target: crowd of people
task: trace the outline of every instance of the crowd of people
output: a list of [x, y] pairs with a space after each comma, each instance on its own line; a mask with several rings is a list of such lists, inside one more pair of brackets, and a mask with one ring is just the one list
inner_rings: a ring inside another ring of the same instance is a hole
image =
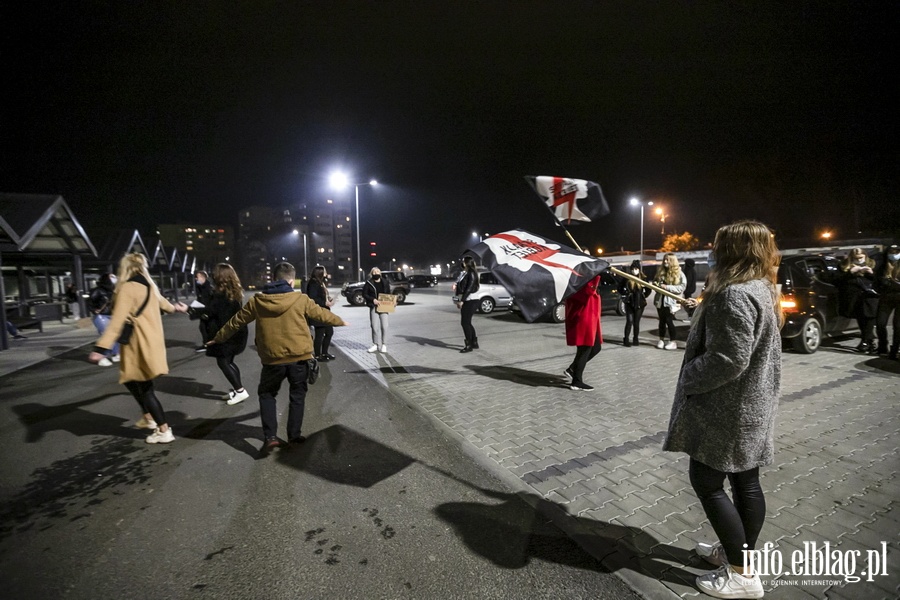
[[[718, 598], [762, 598], [764, 589], [758, 576], [744, 569], [743, 551], [754, 550], [766, 517], [765, 495], [760, 484], [759, 469], [773, 462], [775, 419], [781, 384], [781, 327], [784, 321], [779, 300], [778, 275], [780, 256], [771, 231], [760, 222], [742, 221], [719, 228], [709, 259], [710, 271], [699, 296], [693, 261], [681, 268], [674, 254], [667, 254], [651, 283], [662, 290], [654, 301], [659, 323], [659, 349], [671, 349], [675, 343], [674, 313], [681, 306], [692, 315], [663, 449], [689, 455], [688, 478], [718, 539], [695, 548], [715, 569], [696, 578], [699, 590]], [[117, 276], [102, 277], [89, 302], [100, 338], [89, 358], [100, 365], [119, 356], [120, 379], [139, 405], [141, 416], [135, 426], [151, 430], [146, 443], [168, 443], [176, 439], [154, 390], [154, 379], [168, 372], [161, 313], [183, 313], [200, 321], [204, 352], [215, 360], [232, 389], [223, 400], [234, 405], [250, 397], [234, 359], [247, 347], [247, 325], [256, 321], [256, 348], [262, 364], [258, 393], [265, 451], [305, 441], [302, 431], [305, 396], [314, 361], [335, 359], [329, 352], [334, 327], [348, 324], [330, 310], [335, 300], [328, 294], [326, 269], [316, 266], [303, 294], [293, 293], [296, 271], [288, 262], [275, 266], [273, 281], [242, 306], [243, 288], [231, 265], [217, 264], [210, 279], [198, 277], [198, 300], [190, 306], [163, 298], [148, 272], [145, 256], [136, 253], [123, 257]], [[900, 249], [892, 244], [877, 262], [857, 248], [842, 263], [840, 284], [847, 304], [841, 309], [858, 320], [862, 337], [861, 350], [897, 354], [900, 319]], [[565, 370], [574, 391], [593, 390], [584, 380], [585, 367], [603, 349], [597, 276], [566, 299], [566, 343], [576, 348], [573, 360]], [[651, 293], [640, 261], [633, 261], [620, 288], [625, 307], [624, 347], [638, 343], [641, 318]], [[373, 343], [368, 352], [386, 352], [388, 313], [379, 309], [391, 288], [376, 267], [364, 286]], [[478, 339], [471, 321], [475, 302], [469, 296], [478, 290], [478, 274], [473, 259], [468, 259], [454, 289], [465, 339], [464, 353], [478, 348]], [[276, 397], [285, 379], [290, 387], [286, 443], [278, 437]], [[888, 346], [887, 323], [893, 322], [893, 339]], [[731, 497], [723, 487], [729, 480]]]

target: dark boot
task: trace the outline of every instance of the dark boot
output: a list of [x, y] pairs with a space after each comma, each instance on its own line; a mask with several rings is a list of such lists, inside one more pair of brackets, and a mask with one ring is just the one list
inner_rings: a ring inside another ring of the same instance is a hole
[[479, 349], [478, 341], [477, 337], [476, 337], [472, 339], [471, 344], [472, 349]]
[[898, 350], [900, 350], [900, 346], [896, 345], [892, 345], [890, 349], [888, 356], [889, 359], [893, 360], [897, 360], [898, 358]]
[[624, 342], [623, 342], [625, 347], [631, 347], [632, 345], [632, 344], [627, 337], [625, 339], [624, 337]]
[[634, 337], [633, 340], [633, 345], [635, 346], [639, 346], [639, 339], [638, 337]]
[[473, 348], [468, 340], [466, 340], [464, 348], [459, 352], [462, 353], [466, 353], [470, 352], [474, 349]]
[[887, 343], [884, 341], [879, 341], [878, 344], [876, 353], [879, 355], [883, 355], [888, 354], [888, 350]]
[[869, 344], [865, 341], [861, 341], [859, 345], [856, 347], [856, 351], [860, 353], [867, 353], [869, 349]]

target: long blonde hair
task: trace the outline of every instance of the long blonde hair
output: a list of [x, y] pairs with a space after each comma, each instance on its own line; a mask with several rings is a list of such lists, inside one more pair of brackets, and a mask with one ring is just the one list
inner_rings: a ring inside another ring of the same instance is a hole
[[215, 265], [212, 274], [212, 279], [217, 290], [224, 294], [228, 299], [233, 301], [242, 302], [243, 296], [243, 290], [239, 279], [235, 271], [232, 266], [226, 263], [220, 263]]
[[158, 296], [160, 291], [149, 273], [147, 257], [140, 253], [130, 253], [124, 255], [120, 261], [117, 276], [117, 281], [115, 290], [116, 294], [128, 280], [137, 275], [143, 276]]
[[669, 285], [677, 285], [681, 283], [681, 276], [682, 272], [680, 266], [674, 253], [669, 252], [664, 255], [662, 263], [659, 267], [655, 279], [656, 283], [661, 283]]
[[715, 266], [710, 270], [708, 283], [702, 293], [701, 309], [708, 304], [711, 299], [726, 289], [729, 285], [760, 279], [766, 280], [770, 285], [775, 313], [780, 327], [783, 323], [784, 319], [777, 290], [777, 273], [781, 258], [771, 230], [765, 225], [757, 221], [745, 220], [721, 227], [716, 234], [712, 252], [715, 259]]
[[867, 256], [866, 252], [861, 248], [853, 248], [847, 255], [841, 264], [841, 271], [847, 272], [854, 266], [858, 266], [858, 263], [854, 263], [854, 257], [860, 256], [865, 257], [865, 261], [863, 265], [869, 267], [870, 269], [875, 267], [875, 261]]

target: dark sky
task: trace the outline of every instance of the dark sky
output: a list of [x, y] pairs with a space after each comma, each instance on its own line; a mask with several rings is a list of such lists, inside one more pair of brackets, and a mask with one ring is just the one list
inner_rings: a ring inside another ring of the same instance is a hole
[[[670, 216], [667, 227], [709, 239], [717, 226], [740, 217], [756, 217], [774, 226], [784, 241], [834, 227], [843, 238], [899, 226], [898, 142], [896, 77], [898, 6], [897, 2], [260, 2], [66, 2], [31, 4], [17, 16], [3, 14], [3, 96], [0, 189], [6, 191], [64, 194], [93, 237], [106, 225], [134, 226], [150, 233], [156, 223], [184, 220], [234, 224], [239, 207], [256, 204], [283, 205], [324, 196], [353, 202], [352, 191], [339, 194], [327, 190], [327, 172], [340, 165], [361, 182], [375, 176], [387, 186], [361, 190], [362, 241], [377, 240], [384, 253], [409, 261], [446, 261], [464, 248], [473, 230], [491, 232], [519, 227], [561, 238], [522, 176], [531, 174], [586, 178], [601, 184], [613, 211], [601, 221], [572, 230], [578, 239], [589, 246], [637, 248], [639, 213], [626, 204], [632, 194], [664, 203]], [[659, 243], [659, 225], [647, 217], [645, 246]]]

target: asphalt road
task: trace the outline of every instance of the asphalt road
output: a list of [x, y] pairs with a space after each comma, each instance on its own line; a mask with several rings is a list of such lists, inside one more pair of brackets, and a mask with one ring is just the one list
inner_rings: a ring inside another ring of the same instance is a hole
[[[197, 326], [178, 316], [165, 319], [171, 374], [158, 380], [158, 392], [178, 439], [168, 446], [148, 446], [131, 423], [140, 415], [134, 402], [117, 382], [117, 372], [86, 363], [87, 349], [75, 350], [0, 379], [0, 574], [4, 598], [605, 598], [626, 599], [639, 597], [539, 514], [536, 498], [520, 498], [461, 453], [456, 445], [345, 357], [323, 366], [322, 375], [308, 397], [304, 432], [310, 437], [305, 445], [261, 458], [258, 453], [261, 433], [255, 396], [234, 408], [217, 399], [228, 390], [212, 359], [192, 353]], [[237, 360], [251, 391], [258, 380], [259, 362], [251, 348]]]

